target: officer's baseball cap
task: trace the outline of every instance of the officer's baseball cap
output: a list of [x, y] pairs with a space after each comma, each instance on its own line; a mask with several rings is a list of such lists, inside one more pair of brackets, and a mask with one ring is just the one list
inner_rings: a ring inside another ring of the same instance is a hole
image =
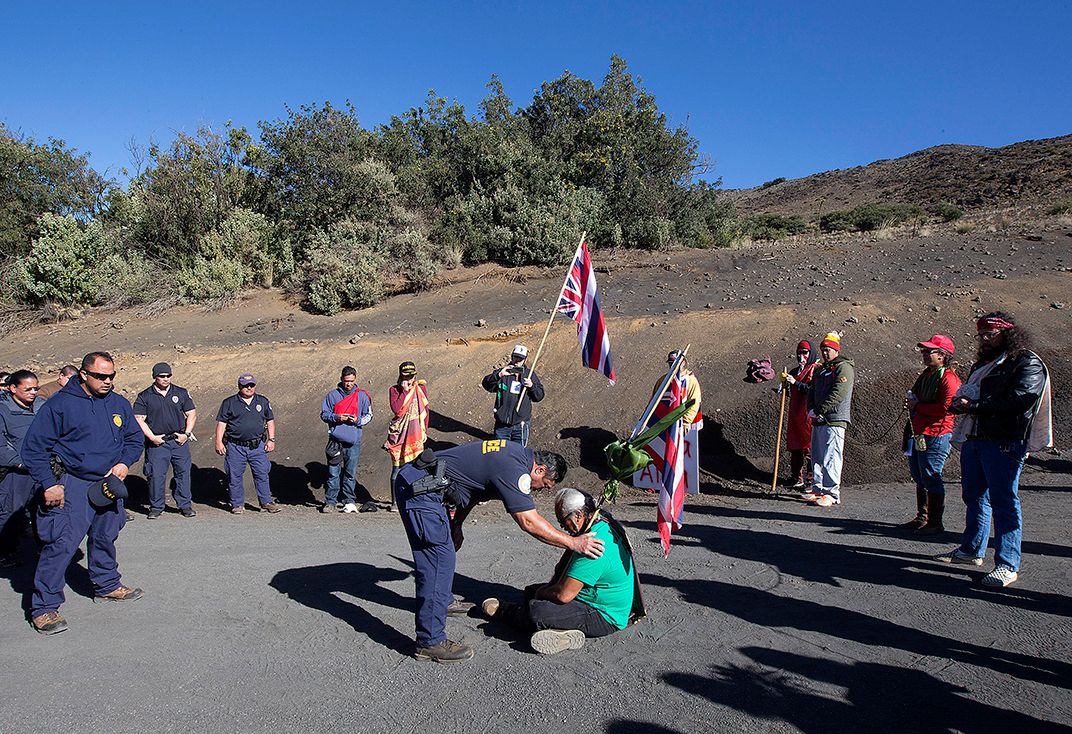
[[172, 375], [172, 369], [169, 364], [161, 362], [154, 365], [152, 369], [152, 375], [154, 378], [160, 375]]
[[514, 355], [523, 357], [527, 357], [528, 351], [527, 347], [522, 344], [518, 344], [514, 346], [512, 353]]
[[87, 498], [92, 505], [99, 508], [108, 507], [118, 499], [127, 499], [128, 491], [124, 482], [114, 475], [110, 475], [104, 479], [91, 485], [87, 491]]
[[256, 385], [256, 380], [253, 374], [249, 373], [245, 373], [238, 378], [238, 384], [240, 387], [243, 386]]

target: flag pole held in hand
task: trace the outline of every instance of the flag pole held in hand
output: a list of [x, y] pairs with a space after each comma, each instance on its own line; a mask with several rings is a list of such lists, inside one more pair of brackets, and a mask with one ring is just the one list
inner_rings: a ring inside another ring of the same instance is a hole
[[[776, 446], [774, 458], [774, 463], [772, 475], [772, 480], [771, 493], [776, 492], [776, 487], [778, 475], [780, 459], [780, 447], [786, 400], [786, 394], [788, 390], [788, 385], [783, 378], [780, 393], [781, 393], [778, 422], [776, 436]], [[783, 367], [782, 375], [786, 374], [786, 369]]]

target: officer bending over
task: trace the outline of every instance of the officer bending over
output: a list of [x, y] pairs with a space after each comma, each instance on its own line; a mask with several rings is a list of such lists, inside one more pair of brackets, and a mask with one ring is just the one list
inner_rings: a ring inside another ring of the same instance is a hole
[[[445, 627], [448, 608], [453, 601], [452, 588], [457, 551], [464, 541], [462, 526], [470, 511], [480, 502], [501, 500], [506, 510], [523, 530], [542, 542], [596, 559], [603, 553], [603, 541], [591, 533], [571, 536], [555, 528], [539, 514], [531, 494], [534, 489], [549, 489], [564, 478], [567, 468], [565, 460], [556, 453], [532, 450], [514, 442], [499, 439], [474, 442], [434, 453], [435, 463], [430, 465], [420, 459], [402, 468], [394, 486], [401, 516], [414, 557], [417, 605], [416, 614], [416, 658], [444, 663], [465, 661], [474, 655], [472, 647], [446, 639]], [[449, 517], [444, 502], [457, 506], [453, 519]]]

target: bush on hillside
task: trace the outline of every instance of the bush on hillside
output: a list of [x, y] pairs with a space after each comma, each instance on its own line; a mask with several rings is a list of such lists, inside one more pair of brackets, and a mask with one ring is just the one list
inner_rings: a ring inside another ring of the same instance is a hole
[[12, 289], [16, 302], [37, 306], [49, 303], [61, 305], [89, 305], [97, 303], [100, 282], [96, 268], [101, 258], [106, 256], [106, 244], [99, 224], [93, 223], [86, 227], [79, 224], [72, 215], [60, 216], [46, 212], [37, 220], [37, 228], [41, 235], [31, 243], [29, 254], [16, 260], [11, 272]]
[[180, 298], [187, 303], [205, 301], [234, 296], [250, 282], [251, 275], [250, 270], [237, 259], [225, 257], [217, 257], [210, 260], [198, 255], [191, 264], [182, 268], [176, 275], [176, 284]]
[[923, 213], [919, 206], [893, 203], [871, 203], [858, 206], [851, 210], [842, 210], [831, 212], [822, 216], [819, 221], [819, 227], [824, 232], [857, 231], [874, 231], [882, 227], [899, 224], [922, 217]]
[[1066, 199], [1056, 203], [1047, 210], [1046, 214], [1053, 216], [1068, 214], [1072, 214], [1072, 199]]
[[755, 240], [776, 241], [790, 236], [804, 233], [807, 229], [807, 225], [801, 217], [797, 215], [787, 216], [775, 214], [757, 214], [749, 217], [745, 223], [745, 232]]
[[762, 184], [759, 188], [761, 191], [766, 189], [784, 182], [787, 180], [785, 177], [779, 177], [768, 181]]
[[942, 202], [932, 208], [932, 213], [944, 222], [951, 222], [957, 220], [964, 216], [964, 211], [955, 205], [947, 202]]
[[383, 233], [373, 226], [351, 220], [344, 220], [331, 227], [328, 231], [318, 231], [310, 239], [301, 279], [307, 305], [314, 312], [332, 315], [345, 308], [364, 308], [372, 306], [382, 298], [384, 291], [382, 271], [386, 242], [382, 240]]

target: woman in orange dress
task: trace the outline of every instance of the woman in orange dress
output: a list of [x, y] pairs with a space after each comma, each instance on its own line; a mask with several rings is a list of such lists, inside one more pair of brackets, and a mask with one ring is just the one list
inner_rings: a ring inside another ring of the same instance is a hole
[[410, 462], [422, 452], [426, 441], [429, 421], [428, 394], [425, 380], [416, 378], [416, 369], [413, 362], [407, 361], [400, 364], [398, 382], [389, 388], [389, 403], [394, 415], [384, 447], [390, 454], [392, 459], [391, 490], [391, 510], [395, 508], [394, 491], [394, 484], [401, 467]]

